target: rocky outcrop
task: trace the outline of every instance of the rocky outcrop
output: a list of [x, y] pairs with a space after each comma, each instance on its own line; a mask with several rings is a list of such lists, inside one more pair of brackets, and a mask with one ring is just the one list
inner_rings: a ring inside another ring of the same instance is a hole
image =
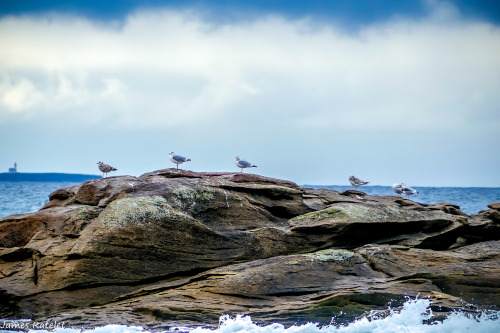
[[444, 203], [429, 206], [393, 196], [370, 196], [358, 191], [340, 192], [302, 188], [291, 182], [249, 174], [205, 173], [168, 169], [145, 174], [139, 177], [121, 176], [88, 181], [80, 185], [58, 190], [50, 195], [50, 201], [37, 213], [0, 218], [0, 317], [9, 318], [59, 319], [78, 326], [92, 326], [113, 323], [139, 324], [154, 328], [164, 328], [170, 325], [217, 323], [221, 314], [249, 313], [258, 321], [296, 322], [304, 318], [327, 322], [340, 311], [351, 316], [361, 315], [367, 310], [403, 302], [405, 296], [431, 297], [437, 309], [443, 312], [469, 305], [500, 307], [500, 204], [496, 203], [476, 216], [466, 216], [456, 205]]

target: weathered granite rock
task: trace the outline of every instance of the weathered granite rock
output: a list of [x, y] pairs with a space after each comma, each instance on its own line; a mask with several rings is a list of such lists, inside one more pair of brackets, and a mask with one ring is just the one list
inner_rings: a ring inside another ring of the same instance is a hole
[[470, 217], [451, 204], [422, 205], [409, 200], [390, 196], [370, 196], [358, 191], [340, 192], [302, 188], [291, 182], [249, 174], [233, 173], [205, 173], [168, 169], [145, 174], [139, 177], [124, 176], [93, 180], [52, 193], [43, 209], [33, 214], [16, 215], [0, 219], [0, 318], [62, 318], [73, 325], [92, 326], [110, 323], [140, 324], [151, 327], [215, 322], [222, 313], [249, 313], [260, 321], [312, 319], [328, 322], [340, 310], [355, 316], [375, 307], [385, 308], [389, 301], [400, 302], [407, 296], [430, 297], [445, 310], [461, 307], [464, 301], [480, 305], [500, 306], [500, 254], [497, 213], [498, 205], [492, 204], [489, 211]]
[[452, 247], [457, 247], [482, 241], [492, 240], [496, 240], [500, 239], [500, 202], [496, 202], [489, 205], [490, 210], [484, 210], [475, 215], [470, 216], [468, 224], [457, 241], [457, 243]]
[[425, 211], [410, 210], [394, 205], [367, 202], [361, 203], [343, 202], [334, 204], [325, 209], [301, 215], [290, 220], [292, 234], [301, 234], [312, 243], [324, 242], [328, 247], [337, 247], [350, 248], [360, 246], [369, 243], [385, 243], [437, 249], [446, 249], [456, 241], [460, 231], [467, 223], [467, 219], [462, 216], [451, 215], [440, 211], [432, 210]]
[[[500, 241], [475, 244], [458, 250], [437, 252], [432, 250], [390, 245], [368, 245], [355, 250], [328, 249], [310, 253], [275, 257], [222, 267], [207, 271], [194, 276], [173, 281], [150, 284], [107, 305], [60, 314], [55, 319], [59, 321], [77, 318], [84, 325], [95, 325], [105, 319], [110, 322], [122, 318], [122, 322], [151, 326], [176, 324], [193, 325], [201, 322], [217, 324], [220, 314], [251, 313], [253, 318], [265, 324], [276, 321], [293, 323], [308, 320], [329, 323], [332, 316], [343, 313], [346, 319], [361, 315], [368, 310], [386, 308], [389, 301], [394, 306], [401, 305], [407, 297], [429, 297], [433, 302], [435, 311], [449, 311], [457, 308], [476, 309], [469, 302], [477, 303], [480, 298], [484, 305], [498, 304], [500, 293], [497, 280], [500, 267]], [[87, 315], [91, 312], [100, 314], [100, 319]]]

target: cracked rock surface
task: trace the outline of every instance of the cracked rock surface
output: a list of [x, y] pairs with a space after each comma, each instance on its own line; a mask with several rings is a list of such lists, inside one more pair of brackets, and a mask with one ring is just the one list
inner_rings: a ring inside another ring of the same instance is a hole
[[341, 192], [303, 188], [288, 181], [241, 173], [201, 173], [170, 169], [145, 174], [139, 177], [123, 176], [92, 180], [76, 186], [58, 190], [50, 195], [50, 200], [39, 212], [0, 218], [0, 317], [64, 320], [69, 325], [89, 327], [114, 323], [141, 325], [155, 330], [180, 325], [217, 324], [221, 314], [251, 314], [254, 320], [261, 323], [277, 321], [293, 324], [304, 319], [329, 323], [332, 316], [341, 313], [357, 316], [373, 309], [385, 309], [388, 303], [402, 304], [406, 297], [430, 297], [436, 310], [500, 308], [500, 203], [491, 203], [489, 209], [471, 217], [460, 211], [458, 206], [448, 203], [425, 205], [393, 196], [370, 196], [358, 191]]

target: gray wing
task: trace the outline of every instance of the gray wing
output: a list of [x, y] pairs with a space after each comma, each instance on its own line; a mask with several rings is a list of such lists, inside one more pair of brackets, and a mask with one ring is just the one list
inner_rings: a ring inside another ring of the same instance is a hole
[[103, 172], [117, 171], [116, 170], [116, 169], [109, 165], [107, 164], [103, 163], [99, 165], [99, 170]]
[[403, 187], [402, 190], [403, 192], [408, 193], [416, 193], [418, 192], [414, 189], [410, 187]]
[[184, 162], [188, 159], [182, 156], [176, 155], [175, 155], [171, 157], [173, 158], [171, 159], [173, 159], [178, 162]]
[[240, 166], [245, 167], [251, 167], [252, 165], [252, 164], [244, 160], [239, 160], [238, 163]]
[[354, 176], [350, 176], [349, 179], [351, 181], [357, 183], [361, 183], [362, 181], [362, 180]]

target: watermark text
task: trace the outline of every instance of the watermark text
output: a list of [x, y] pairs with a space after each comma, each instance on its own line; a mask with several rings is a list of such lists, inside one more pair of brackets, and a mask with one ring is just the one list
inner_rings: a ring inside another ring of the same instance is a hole
[[39, 330], [37, 329], [44, 330], [62, 329], [66, 328], [66, 322], [50, 321], [10, 321], [6, 320], [2, 321], [0, 319], [0, 329], [11, 330], [28, 330], [32, 329]]

